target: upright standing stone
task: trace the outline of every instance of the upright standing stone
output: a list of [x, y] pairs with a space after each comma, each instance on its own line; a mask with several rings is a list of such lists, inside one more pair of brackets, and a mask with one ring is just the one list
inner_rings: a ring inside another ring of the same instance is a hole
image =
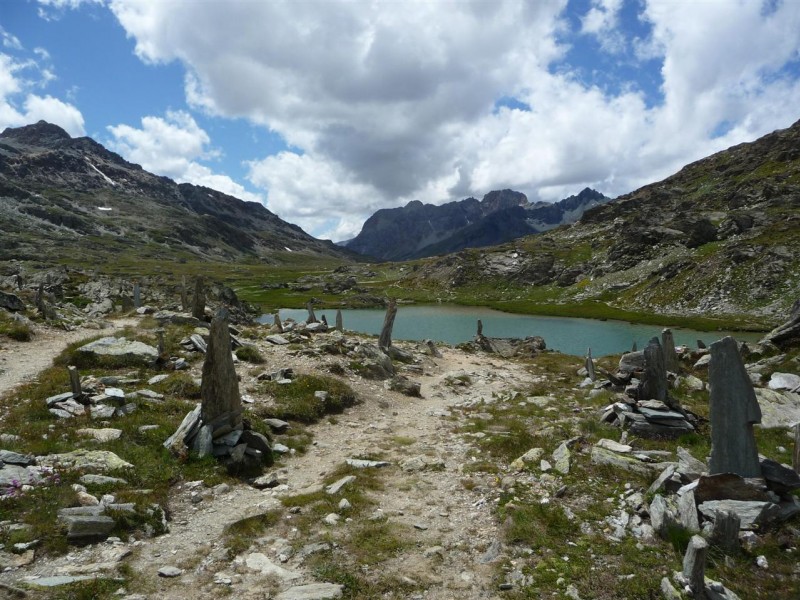
[[482, 322], [479, 318], [477, 324], [477, 332], [476, 337], [480, 338], [483, 334], [482, 335], [483, 326]]
[[284, 333], [284, 330], [283, 325], [278, 312], [277, 311], [274, 315], [274, 325], [277, 329], [279, 334], [280, 333]]
[[694, 598], [705, 598], [705, 578], [704, 573], [706, 560], [708, 549], [708, 545], [704, 538], [698, 535], [694, 535], [691, 539], [686, 552], [683, 563], [683, 575], [692, 589]]
[[387, 308], [387, 310], [379, 339], [379, 348], [385, 351], [391, 347], [391, 338], [393, 326], [397, 310], [396, 299], [390, 299]]
[[698, 349], [706, 349], [707, 347], [705, 343], [701, 339], [697, 339], [697, 345]]
[[343, 320], [342, 311], [339, 309], [337, 309], [336, 314], [335, 325], [335, 329], [340, 332], [344, 331], [343, 330]]
[[793, 463], [793, 467], [796, 473], [800, 473], [800, 421], [794, 426], [794, 444]]
[[165, 331], [161, 328], [156, 330], [157, 340], [157, 349], [159, 357], [165, 356], [165, 344], [164, 335]]
[[201, 419], [203, 423], [211, 426], [215, 432], [225, 426], [229, 426], [233, 429], [241, 429], [241, 420], [242, 407], [237, 378], [231, 352], [231, 342], [228, 321], [228, 312], [222, 308], [211, 322], [207, 350], [202, 372], [201, 393]]
[[593, 359], [592, 360], [591, 348], [588, 348], [585, 362], [585, 366], [587, 371], [587, 375], [592, 381], [596, 381], [596, 376]]
[[321, 317], [321, 322], [324, 326], [326, 330], [327, 330], [329, 326], [327, 320], [326, 315], [323, 314]]
[[677, 354], [675, 348], [674, 338], [671, 329], [665, 328], [662, 332], [662, 345], [664, 357], [664, 361], [666, 370], [673, 373], [677, 373], [679, 370], [679, 364]]
[[133, 300], [134, 308], [138, 308], [141, 307], [141, 296], [140, 281], [135, 281], [133, 287]]
[[709, 369], [710, 403], [710, 419], [712, 443], [709, 474], [726, 473], [734, 473], [744, 477], [761, 477], [761, 472], [757, 448], [752, 425], [761, 421], [761, 413], [751, 381], [745, 368], [735, 340], [731, 337], [727, 337], [712, 344]]
[[80, 377], [76, 366], [67, 366], [68, 371], [70, 380], [72, 394], [74, 398], [78, 398], [82, 396], [82, 390], [80, 381]]
[[317, 323], [318, 321], [315, 315], [313, 307], [313, 301], [309, 300], [306, 306], [308, 313], [307, 323]]
[[182, 309], [184, 311], [189, 311], [190, 307], [188, 296], [188, 293], [185, 274], [182, 278], [180, 293], [180, 297]]
[[192, 316], [200, 320], [205, 320], [205, 304], [206, 302], [204, 284], [204, 278], [200, 275], [195, 282], [195, 287], [192, 311]]
[[738, 535], [740, 530], [741, 521], [738, 515], [732, 511], [717, 511], [709, 537], [711, 544], [720, 548], [726, 553], [733, 554], [739, 551], [739, 539]]
[[639, 400], [657, 400], [668, 403], [667, 393], [668, 389], [664, 356], [662, 348], [658, 338], [653, 337], [648, 343], [644, 350], [644, 371], [641, 382], [639, 386]]
[[638, 351], [637, 346], [637, 344], [635, 340], [634, 340], [632, 344], [631, 352], [636, 352]]

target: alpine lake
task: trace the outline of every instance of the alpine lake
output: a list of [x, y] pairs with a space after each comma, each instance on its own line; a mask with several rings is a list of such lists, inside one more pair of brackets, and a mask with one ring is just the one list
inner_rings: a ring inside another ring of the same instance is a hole
[[[452, 305], [399, 305], [392, 333], [392, 339], [418, 341], [429, 339], [454, 345], [472, 340], [477, 333], [477, 321], [482, 320], [484, 336], [499, 338], [523, 338], [537, 335], [544, 338], [547, 348], [571, 355], [584, 356], [590, 347], [592, 355], [598, 357], [630, 351], [634, 344], [641, 350], [652, 337], [661, 335], [662, 326], [634, 324], [622, 321], [524, 315], [507, 313], [483, 307], [472, 307]], [[699, 339], [708, 344], [729, 335], [740, 341], [754, 343], [763, 337], [763, 333], [722, 331], [698, 331], [672, 326], [675, 343], [695, 348]], [[375, 335], [380, 334], [386, 310], [382, 309], [342, 309], [343, 325], [345, 330]], [[305, 309], [281, 309], [279, 313], [281, 320], [305, 321], [309, 315]], [[320, 309], [314, 311], [319, 320], [324, 315], [330, 326], [334, 327], [336, 310]], [[263, 314], [258, 321], [272, 324], [274, 314]]]

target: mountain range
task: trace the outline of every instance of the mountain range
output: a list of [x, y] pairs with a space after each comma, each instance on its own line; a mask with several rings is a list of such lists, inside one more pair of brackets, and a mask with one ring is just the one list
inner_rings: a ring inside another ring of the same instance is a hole
[[800, 296], [800, 120], [788, 128], [771, 133], [753, 142], [740, 144], [683, 167], [678, 173], [586, 211], [575, 224], [482, 250], [466, 250], [441, 258], [428, 260], [409, 273], [398, 287], [438, 289], [440, 298], [447, 298], [457, 288], [468, 288], [473, 296], [503, 289], [524, 290], [521, 301], [533, 294], [541, 302], [579, 303], [597, 301], [627, 310], [701, 316], [728, 315], [760, 315], [769, 318], [785, 317]]
[[472, 197], [459, 201], [436, 205], [413, 201], [402, 207], [378, 210], [364, 224], [358, 236], [344, 243], [348, 249], [379, 260], [400, 261], [451, 253], [464, 249], [491, 246], [574, 222], [588, 209], [612, 200], [595, 190], [587, 188], [578, 194], [555, 203], [538, 202], [532, 205], [524, 194], [507, 189], [489, 192], [480, 201]]
[[106, 261], [115, 255], [166, 260], [207, 259], [221, 261], [252, 259], [268, 261], [289, 253], [351, 260], [355, 255], [331, 243], [314, 238], [295, 225], [287, 223], [258, 203], [244, 201], [208, 188], [185, 183], [179, 184], [168, 178], [154, 175], [127, 161], [88, 137], [73, 138], [58, 126], [41, 121], [21, 128], [8, 128], [0, 134], [0, 237], [0, 259], [40, 260], [78, 254], [88, 261]]

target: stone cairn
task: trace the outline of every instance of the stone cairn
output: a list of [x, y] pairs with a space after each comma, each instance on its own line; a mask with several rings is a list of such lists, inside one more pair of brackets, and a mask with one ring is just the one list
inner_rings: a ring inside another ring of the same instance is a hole
[[[647, 491], [655, 494], [649, 508], [653, 529], [664, 538], [677, 528], [693, 535], [684, 559], [683, 570], [674, 574], [673, 581], [694, 598], [738, 598], [729, 589], [704, 577], [705, 561], [710, 546], [726, 554], [734, 554], [757, 537], [755, 532], [775, 526], [800, 512], [800, 503], [792, 492], [800, 487], [800, 477], [793, 469], [766, 458], [760, 458], [753, 433], [753, 425], [761, 421], [761, 413], [737, 344], [733, 338], [727, 337], [710, 345], [709, 381], [710, 395], [711, 455], [708, 466], [679, 448], [679, 464], [669, 464]], [[660, 583], [664, 598], [680, 599], [684, 597], [667, 577]]]
[[[669, 374], [677, 374], [679, 367], [671, 330], [664, 330], [665, 348], [657, 337], [653, 337], [643, 350], [626, 353], [621, 358], [617, 372], [613, 374], [600, 369], [607, 381], [595, 382], [596, 389], [604, 388], [625, 393], [627, 400], [616, 402], [606, 408], [601, 420], [629, 429], [631, 433], [644, 437], [658, 437], [675, 438], [695, 430], [696, 416], [682, 409], [669, 393]], [[668, 371], [667, 364], [671, 364], [676, 371]]]
[[231, 352], [231, 339], [228, 322], [228, 313], [224, 309], [219, 311], [212, 321], [202, 376], [201, 391], [201, 403], [187, 415], [174, 434], [163, 443], [165, 447], [182, 456], [190, 450], [200, 457], [212, 455], [223, 461], [231, 473], [253, 470], [273, 463], [271, 442], [267, 437], [248, 428], [242, 417], [243, 411], [236, 373]]

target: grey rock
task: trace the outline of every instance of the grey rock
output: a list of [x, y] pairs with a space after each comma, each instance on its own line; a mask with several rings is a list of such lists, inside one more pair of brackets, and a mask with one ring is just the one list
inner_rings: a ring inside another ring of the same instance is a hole
[[356, 480], [356, 478], [354, 475], [350, 475], [344, 477], [332, 484], [325, 488], [326, 493], [330, 495], [335, 495], [339, 493], [342, 488]]
[[202, 425], [199, 429], [193, 439], [191, 447], [192, 451], [196, 453], [200, 458], [212, 455], [213, 451], [213, 443], [211, 427], [208, 425]]
[[276, 600], [330, 600], [343, 597], [343, 585], [328, 583], [312, 583], [293, 587], [281, 592], [276, 596]]
[[186, 439], [195, 434], [200, 427], [201, 417], [201, 404], [198, 403], [193, 410], [186, 415], [177, 429], [163, 444], [165, 448], [169, 449], [178, 454], [182, 453], [186, 448]]
[[708, 543], [700, 535], [693, 535], [690, 541], [684, 558], [682, 575], [689, 581], [689, 586], [696, 596], [702, 597], [705, 589], [705, 566], [708, 549]]
[[731, 512], [740, 518], [740, 529], [751, 530], [778, 521], [780, 509], [777, 505], [771, 502], [757, 501], [722, 500], [701, 502], [698, 506], [700, 513], [705, 517], [713, 520], [718, 513]]
[[183, 570], [179, 568], [172, 566], [163, 566], [158, 571], [158, 576], [166, 578], [172, 578], [177, 577], [183, 574]]
[[85, 345], [78, 348], [77, 351], [102, 356], [108, 356], [119, 357], [131, 362], [147, 365], [154, 363], [158, 357], [157, 349], [153, 347], [138, 341], [131, 341], [124, 338], [105, 337]]
[[789, 373], [774, 372], [771, 376], [768, 387], [773, 390], [800, 391], [800, 375]]
[[221, 419], [231, 427], [235, 429], [241, 426], [242, 403], [238, 385], [238, 380], [231, 353], [231, 345], [227, 311], [223, 309], [214, 318], [211, 323], [209, 341], [205, 360], [203, 366], [201, 389], [201, 419], [204, 424], [212, 424], [215, 432], [222, 423], [216, 423]]
[[35, 587], [50, 588], [63, 586], [82, 581], [92, 580], [97, 578], [97, 575], [77, 575], [73, 576], [61, 576], [41, 577], [27, 581], [28, 585]]
[[206, 353], [208, 349], [208, 345], [201, 335], [197, 334], [190, 334], [189, 339], [191, 346], [187, 346], [187, 349], [191, 350], [192, 347], [198, 351], [204, 353]]
[[693, 491], [689, 491], [680, 496], [678, 503], [678, 517], [681, 524], [685, 529], [691, 533], [698, 533], [700, 529], [698, 514], [695, 502], [695, 497]]
[[50, 408], [54, 407], [55, 405], [71, 399], [74, 397], [73, 392], [67, 392], [49, 397], [45, 400], [47, 407]]
[[178, 325], [189, 325], [193, 327], [207, 327], [208, 324], [204, 321], [196, 318], [186, 313], [179, 313], [168, 311], [158, 311], [153, 316], [162, 326], [167, 323]]
[[552, 455], [555, 470], [563, 474], [568, 474], [570, 469], [570, 460], [571, 454], [567, 442], [562, 442], [554, 451]]
[[664, 357], [664, 362], [666, 370], [673, 373], [678, 373], [679, 369], [679, 363], [675, 348], [674, 338], [671, 330], [667, 328], [662, 331], [662, 336], [661, 340]]
[[730, 336], [711, 344], [711, 362], [709, 366], [710, 401], [710, 414], [712, 445], [709, 472], [713, 474], [720, 473], [733, 473], [746, 477], [760, 477], [758, 454], [752, 425], [761, 421], [761, 412], [752, 385], [743, 364], [736, 341]]
[[287, 345], [290, 343], [287, 339], [280, 335], [274, 334], [275, 335], [270, 335], [265, 338], [266, 341], [274, 345]]
[[632, 352], [623, 354], [620, 359], [618, 369], [625, 373], [631, 373], [643, 369], [645, 365], [644, 352]]
[[90, 407], [90, 414], [92, 419], [109, 419], [114, 416], [116, 411], [116, 407], [103, 404], [98, 404]]
[[671, 464], [666, 467], [648, 489], [647, 492], [651, 494], [657, 493], [665, 490], [671, 492], [675, 492], [680, 485], [680, 479], [675, 477], [676, 471], [676, 465]]
[[81, 476], [79, 480], [83, 485], [127, 485], [128, 482], [124, 479], [102, 475], [90, 474], [86, 474]]
[[125, 461], [113, 452], [102, 450], [91, 450], [79, 449], [72, 452], [48, 455], [38, 457], [39, 464], [53, 468], [72, 469], [78, 471], [90, 471], [103, 473], [123, 469], [131, 469], [133, 465]]
[[796, 423], [800, 422], [800, 393], [796, 393], [784, 391], [772, 390], [765, 388], [756, 388], [755, 392], [758, 403], [761, 408], [762, 414], [761, 426], [764, 428], [774, 428], [791, 427]]
[[275, 418], [267, 418], [263, 420], [270, 428], [273, 432], [278, 433], [283, 433], [288, 430], [289, 426], [288, 422]]
[[797, 489], [800, 489], [800, 475], [791, 468], [785, 466], [770, 459], [765, 458], [761, 460], [761, 471], [762, 475], [767, 482], [767, 486], [772, 490], [780, 495], [787, 494]]
[[358, 371], [365, 378], [382, 380], [390, 378], [396, 373], [390, 357], [381, 351], [377, 346], [370, 344], [360, 344], [356, 350], [357, 360], [361, 365]]
[[68, 529], [67, 534], [67, 539], [69, 543], [76, 544], [83, 544], [92, 543], [106, 539], [111, 532], [115, 525], [114, 519], [104, 515], [59, 515], [60, 520], [66, 524]]
[[367, 468], [378, 468], [385, 467], [390, 465], [390, 463], [386, 461], [379, 461], [359, 459], [350, 458], [346, 460], [346, 464], [358, 469]]
[[662, 471], [668, 465], [664, 463], [646, 463], [634, 457], [609, 451], [607, 449], [594, 446], [591, 451], [591, 460], [593, 464], [605, 464], [647, 476], [654, 476]]
[[739, 549], [739, 533], [741, 526], [741, 521], [736, 512], [726, 511], [716, 513], [709, 532], [708, 538], [710, 543], [715, 546], [730, 554], [736, 553]]
[[663, 350], [658, 339], [654, 337], [648, 343], [644, 350], [644, 372], [642, 376], [638, 391], [639, 395], [639, 399], [653, 399], [667, 402], [667, 395], [668, 387], [667, 383], [665, 362]]
[[391, 378], [388, 384], [389, 389], [410, 397], [421, 397], [421, 384], [413, 381], [402, 375], [396, 375]]
[[15, 452], [7, 450], [0, 450], [0, 463], [10, 464], [25, 467], [35, 465], [36, 461], [35, 457], [31, 455], [25, 455]]
[[2, 308], [12, 312], [20, 312], [25, 310], [25, 305], [19, 297], [13, 294], [0, 291], [0, 308]]
[[148, 384], [150, 385], [154, 385], [163, 381], [169, 378], [169, 374], [160, 374], [152, 377], [148, 380]]
[[698, 479], [702, 474], [707, 473], [708, 469], [704, 463], [695, 458], [685, 449], [681, 447], [677, 447], [677, 453], [679, 460], [677, 471], [690, 480]]

